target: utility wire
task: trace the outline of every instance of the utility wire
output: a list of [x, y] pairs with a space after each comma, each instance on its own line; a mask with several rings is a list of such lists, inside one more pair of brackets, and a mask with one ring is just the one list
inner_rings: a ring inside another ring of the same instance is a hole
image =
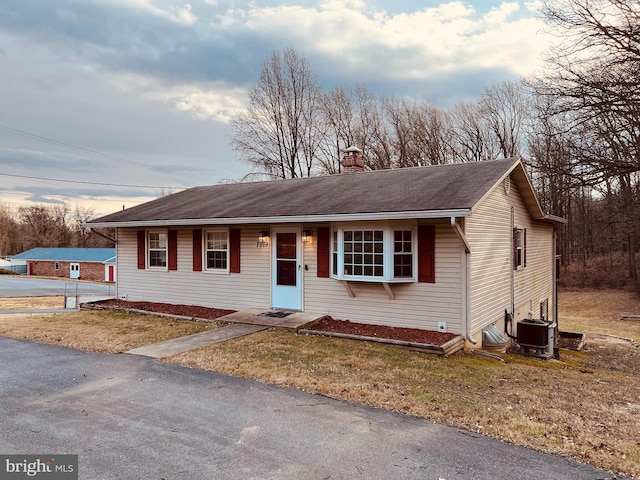
[[130, 160], [101, 152], [80, 146], [52, 139], [0, 124], [0, 130], [10, 133], [28, 138], [46, 143], [62, 146], [110, 159], [146, 168], [148, 168], [160, 171], [174, 175], [180, 175], [189, 178], [198, 178], [196, 176], [174, 171], [160, 167]]
[[103, 186], [109, 186], [129, 188], [161, 189], [176, 189], [183, 190], [188, 187], [164, 186], [136, 185], [131, 185], [117, 184], [101, 182], [81, 181], [60, 179], [32, 176], [20, 175], [14, 174], [0, 173], [0, 176], [4, 176], [30, 179], [48, 181], [69, 183], [82, 184], [96, 185]]

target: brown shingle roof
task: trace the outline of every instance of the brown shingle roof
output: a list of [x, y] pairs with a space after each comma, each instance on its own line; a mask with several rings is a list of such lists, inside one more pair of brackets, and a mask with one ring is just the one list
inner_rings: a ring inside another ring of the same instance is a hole
[[207, 220], [227, 220], [240, 219], [307, 218], [361, 214], [379, 214], [405, 212], [445, 211], [471, 209], [503, 177], [520, 164], [518, 159], [506, 159], [483, 162], [409, 168], [250, 183], [226, 184], [196, 187], [96, 219], [88, 224], [129, 224], [157, 222], [170, 223], [189, 219], [197, 223]]

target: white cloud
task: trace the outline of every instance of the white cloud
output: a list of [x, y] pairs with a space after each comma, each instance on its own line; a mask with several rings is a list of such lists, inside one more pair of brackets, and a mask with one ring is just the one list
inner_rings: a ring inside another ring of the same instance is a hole
[[321, 4], [321, 8], [324, 10], [331, 10], [356, 9], [362, 9], [366, 7], [366, 3], [362, 0], [324, 0]]
[[192, 25], [197, 21], [197, 17], [192, 12], [192, 6], [188, 3], [180, 7], [178, 6], [170, 6], [165, 10], [153, 4], [151, 0], [124, 0], [124, 2], [135, 7], [149, 12], [155, 15], [167, 18], [174, 22], [186, 25]]
[[192, 8], [190, 4], [186, 4], [181, 8], [175, 7], [171, 7], [171, 11], [174, 13], [173, 18], [180, 23], [187, 25], [192, 25], [197, 21], [197, 17], [192, 13]]
[[407, 13], [366, 12], [361, 1], [326, 0], [318, 9], [286, 5], [227, 12], [233, 19], [234, 29], [258, 32], [265, 38], [277, 39], [286, 36], [287, 41], [304, 53], [313, 52], [331, 60], [334, 64], [365, 75], [391, 79], [412, 78], [427, 78], [455, 72], [482, 69], [504, 69], [515, 75], [528, 75], [535, 67], [540, 53], [547, 47], [547, 43], [539, 34], [543, 21], [522, 14], [518, 1], [506, 2], [484, 14], [479, 14], [467, 4], [456, 1]]
[[246, 108], [246, 91], [244, 87], [234, 85], [221, 81], [197, 84], [167, 85], [152, 77], [132, 74], [114, 74], [109, 77], [110, 82], [122, 91], [135, 92], [148, 99], [165, 103], [170, 105], [178, 111], [187, 112], [202, 120], [213, 120], [224, 124], [229, 123], [236, 114]]

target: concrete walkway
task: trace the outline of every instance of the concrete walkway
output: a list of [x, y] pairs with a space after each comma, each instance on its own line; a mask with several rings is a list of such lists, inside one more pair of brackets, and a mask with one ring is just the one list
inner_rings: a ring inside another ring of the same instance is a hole
[[267, 329], [270, 327], [259, 325], [234, 324], [199, 333], [140, 347], [127, 351], [127, 353], [155, 358], [159, 358], [180, 353], [207, 345], [224, 341], [236, 338]]
[[287, 329], [297, 330], [326, 316], [325, 314], [310, 312], [306, 312], [294, 311], [282, 318], [265, 316], [265, 313], [278, 310], [273, 310], [262, 308], [249, 308], [218, 318], [219, 321], [234, 323], [257, 325]]
[[254, 308], [240, 311], [218, 318], [219, 321], [232, 323], [230, 325], [199, 333], [137, 348], [127, 351], [127, 353], [155, 358], [159, 358], [180, 353], [207, 345], [233, 339], [270, 328], [275, 327], [296, 330], [321, 318], [325, 315], [306, 312], [294, 312], [283, 318], [265, 316], [258, 314], [266, 312], [264, 308]]

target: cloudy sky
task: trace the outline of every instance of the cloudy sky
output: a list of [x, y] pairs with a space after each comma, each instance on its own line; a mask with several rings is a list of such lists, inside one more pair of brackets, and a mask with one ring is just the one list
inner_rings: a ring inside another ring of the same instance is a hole
[[2, 0], [0, 7], [0, 202], [12, 206], [62, 203], [92, 207], [99, 213], [107, 213], [157, 197], [164, 188], [179, 188], [241, 179], [249, 170], [228, 146], [230, 118], [247, 104], [246, 89], [256, 81], [263, 61], [274, 51], [290, 46], [307, 58], [324, 87], [362, 82], [379, 94], [422, 98], [437, 106], [448, 106], [462, 99], [473, 100], [486, 87], [506, 79], [514, 79], [534, 73], [547, 44], [537, 12], [537, 1], [465, 0], [461, 1], [431, 0], [190, 0], [188, 4], [180, 0]]

